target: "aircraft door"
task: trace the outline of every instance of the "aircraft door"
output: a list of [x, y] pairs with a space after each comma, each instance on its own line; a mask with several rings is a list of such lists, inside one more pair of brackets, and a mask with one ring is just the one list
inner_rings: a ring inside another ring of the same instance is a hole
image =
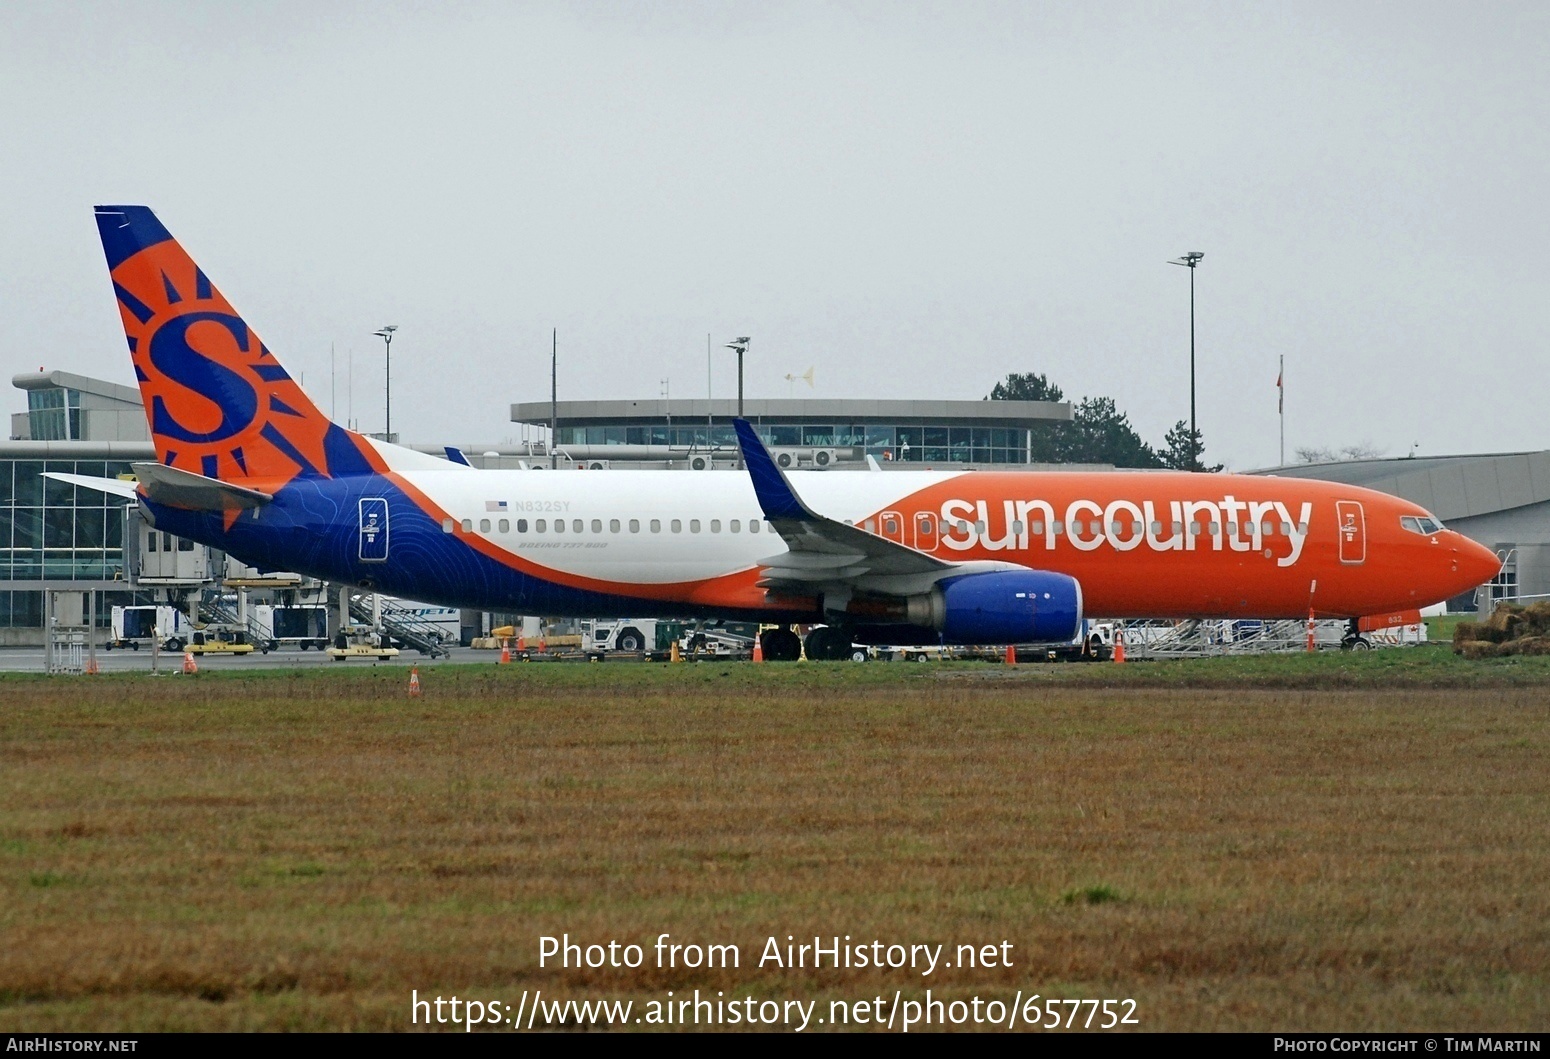
[[385, 562], [388, 556], [388, 504], [385, 498], [360, 498], [359, 503], [359, 539], [358, 558], [364, 562]]
[[904, 521], [901, 513], [896, 511], [885, 511], [880, 516], [880, 527], [882, 536], [903, 545], [905, 538]]
[[1339, 555], [1341, 563], [1350, 564], [1362, 564], [1365, 559], [1365, 518], [1362, 503], [1355, 501], [1337, 501], [1336, 506], [1340, 537], [1339, 542]]
[[914, 525], [915, 549], [925, 552], [932, 552], [936, 550], [938, 543], [938, 525], [936, 517], [933, 512], [917, 512], [914, 516]]

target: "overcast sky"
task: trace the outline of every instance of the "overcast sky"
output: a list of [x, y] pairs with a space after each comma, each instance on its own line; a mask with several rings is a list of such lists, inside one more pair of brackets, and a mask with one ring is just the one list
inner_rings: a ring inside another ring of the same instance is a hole
[[[1164, 262], [1190, 249], [1206, 253], [1197, 276], [1199, 415], [1209, 457], [1241, 470], [1277, 462], [1276, 359], [1287, 358], [1287, 449], [1367, 443], [1394, 455], [1545, 448], [1550, 293], [1550, 6], [1543, 3], [358, 4], [6, 4], [0, 7], [0, 189], [10, 207], [0, 250], [0, 354], [8, 374], [47, 366], [127, 382], [132, 377], [91, 214], [94, 203], [149, 204], [325, 409], [330, 405], [330, 345], [338, 351], [333, 400], [368, 430], [382, 429], [381, 323], [394, 323], [394, 424], [407, 442], [489, 442], [518, 437], [509, 403], [547, 399], [550, 327], [559, 327], [562, 400], [706, 394], [706, 333], [715, 336], [715, 395], [736, 393], [728, 338], [752, 335], [746, 386], [751, 397], [979, 398], [1010, 371], [1044, 371], [1071, 396], [1111, 395], [1153, 444], [1188, 411], [1189, 273]], [[784, 380], [814, 366], [816, 387]]]

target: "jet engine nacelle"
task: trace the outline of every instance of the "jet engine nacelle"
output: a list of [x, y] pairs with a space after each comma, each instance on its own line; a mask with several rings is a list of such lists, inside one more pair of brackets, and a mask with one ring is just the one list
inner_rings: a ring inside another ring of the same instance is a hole
[[1083, 616], [1082, 592], [1078, 581], [1066, 575], [1044, 571], [1029, 570], [970, 574], [939, 583], [931, 592], [907, 599], [907, 619], [910, 624], [938, 630], [946, 641], [962, 644], [1051, 643], [1071, 641], [1079, 634]]

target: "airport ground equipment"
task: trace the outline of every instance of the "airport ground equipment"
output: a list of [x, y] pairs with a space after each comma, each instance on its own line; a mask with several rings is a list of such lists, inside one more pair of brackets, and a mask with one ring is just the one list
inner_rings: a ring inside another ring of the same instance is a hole
[[398, 656], [399, 650], [385, 643], [385, 635], [378, 632], [371, 625], [357, 624], [342, 628], [326, 652], [332, 661], [345, 661], [355, 659], [389, 660]]
[[[379, 612], [382, 631], [394, 640], [432, 658], [451, 655], [441, 627], [436, 623], [419, 618], [407, 609], [393, 605], [393, 601], [383, 598]], [[350, 615], [358, 622], [371, 625], [374, 614], [370, 595], [357, 595], [350, 598]]]
[[162, 637], [161, 646], [168, 651], [179, 651], [187, 641], [191, 628], [187, 617], [179, 608], [169, 605], [152, 605], [114, 606], [111, 612], [111, 636], [104, 646], [107, 651], [115, 648], [137, 650], [143, 645], [149, 646], [159, 630]]
[[[227, 654], [232, 655], [249, 654], [258, 649], [248, 636], [245, 630], [217, 624], [208, 624], [204, 628], [193, 630], [184, 649], [186, 653], [201, 655]], [[267, 646], [262, 649], [267, 654]]]

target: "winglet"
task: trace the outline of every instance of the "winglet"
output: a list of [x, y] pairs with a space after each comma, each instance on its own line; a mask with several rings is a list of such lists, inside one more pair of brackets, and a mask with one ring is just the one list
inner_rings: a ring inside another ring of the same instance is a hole
[[464, 466], [471, 466], [465, 455], [459, 448], [452, 446], [443, 446], [447, 460], [452, 463]]
[[739, 418], [734, 423], [744, 461], [764, 516], [769, 520], [810, 520], [818, 518], [798, 497], [791, 485], [747, 420]]

